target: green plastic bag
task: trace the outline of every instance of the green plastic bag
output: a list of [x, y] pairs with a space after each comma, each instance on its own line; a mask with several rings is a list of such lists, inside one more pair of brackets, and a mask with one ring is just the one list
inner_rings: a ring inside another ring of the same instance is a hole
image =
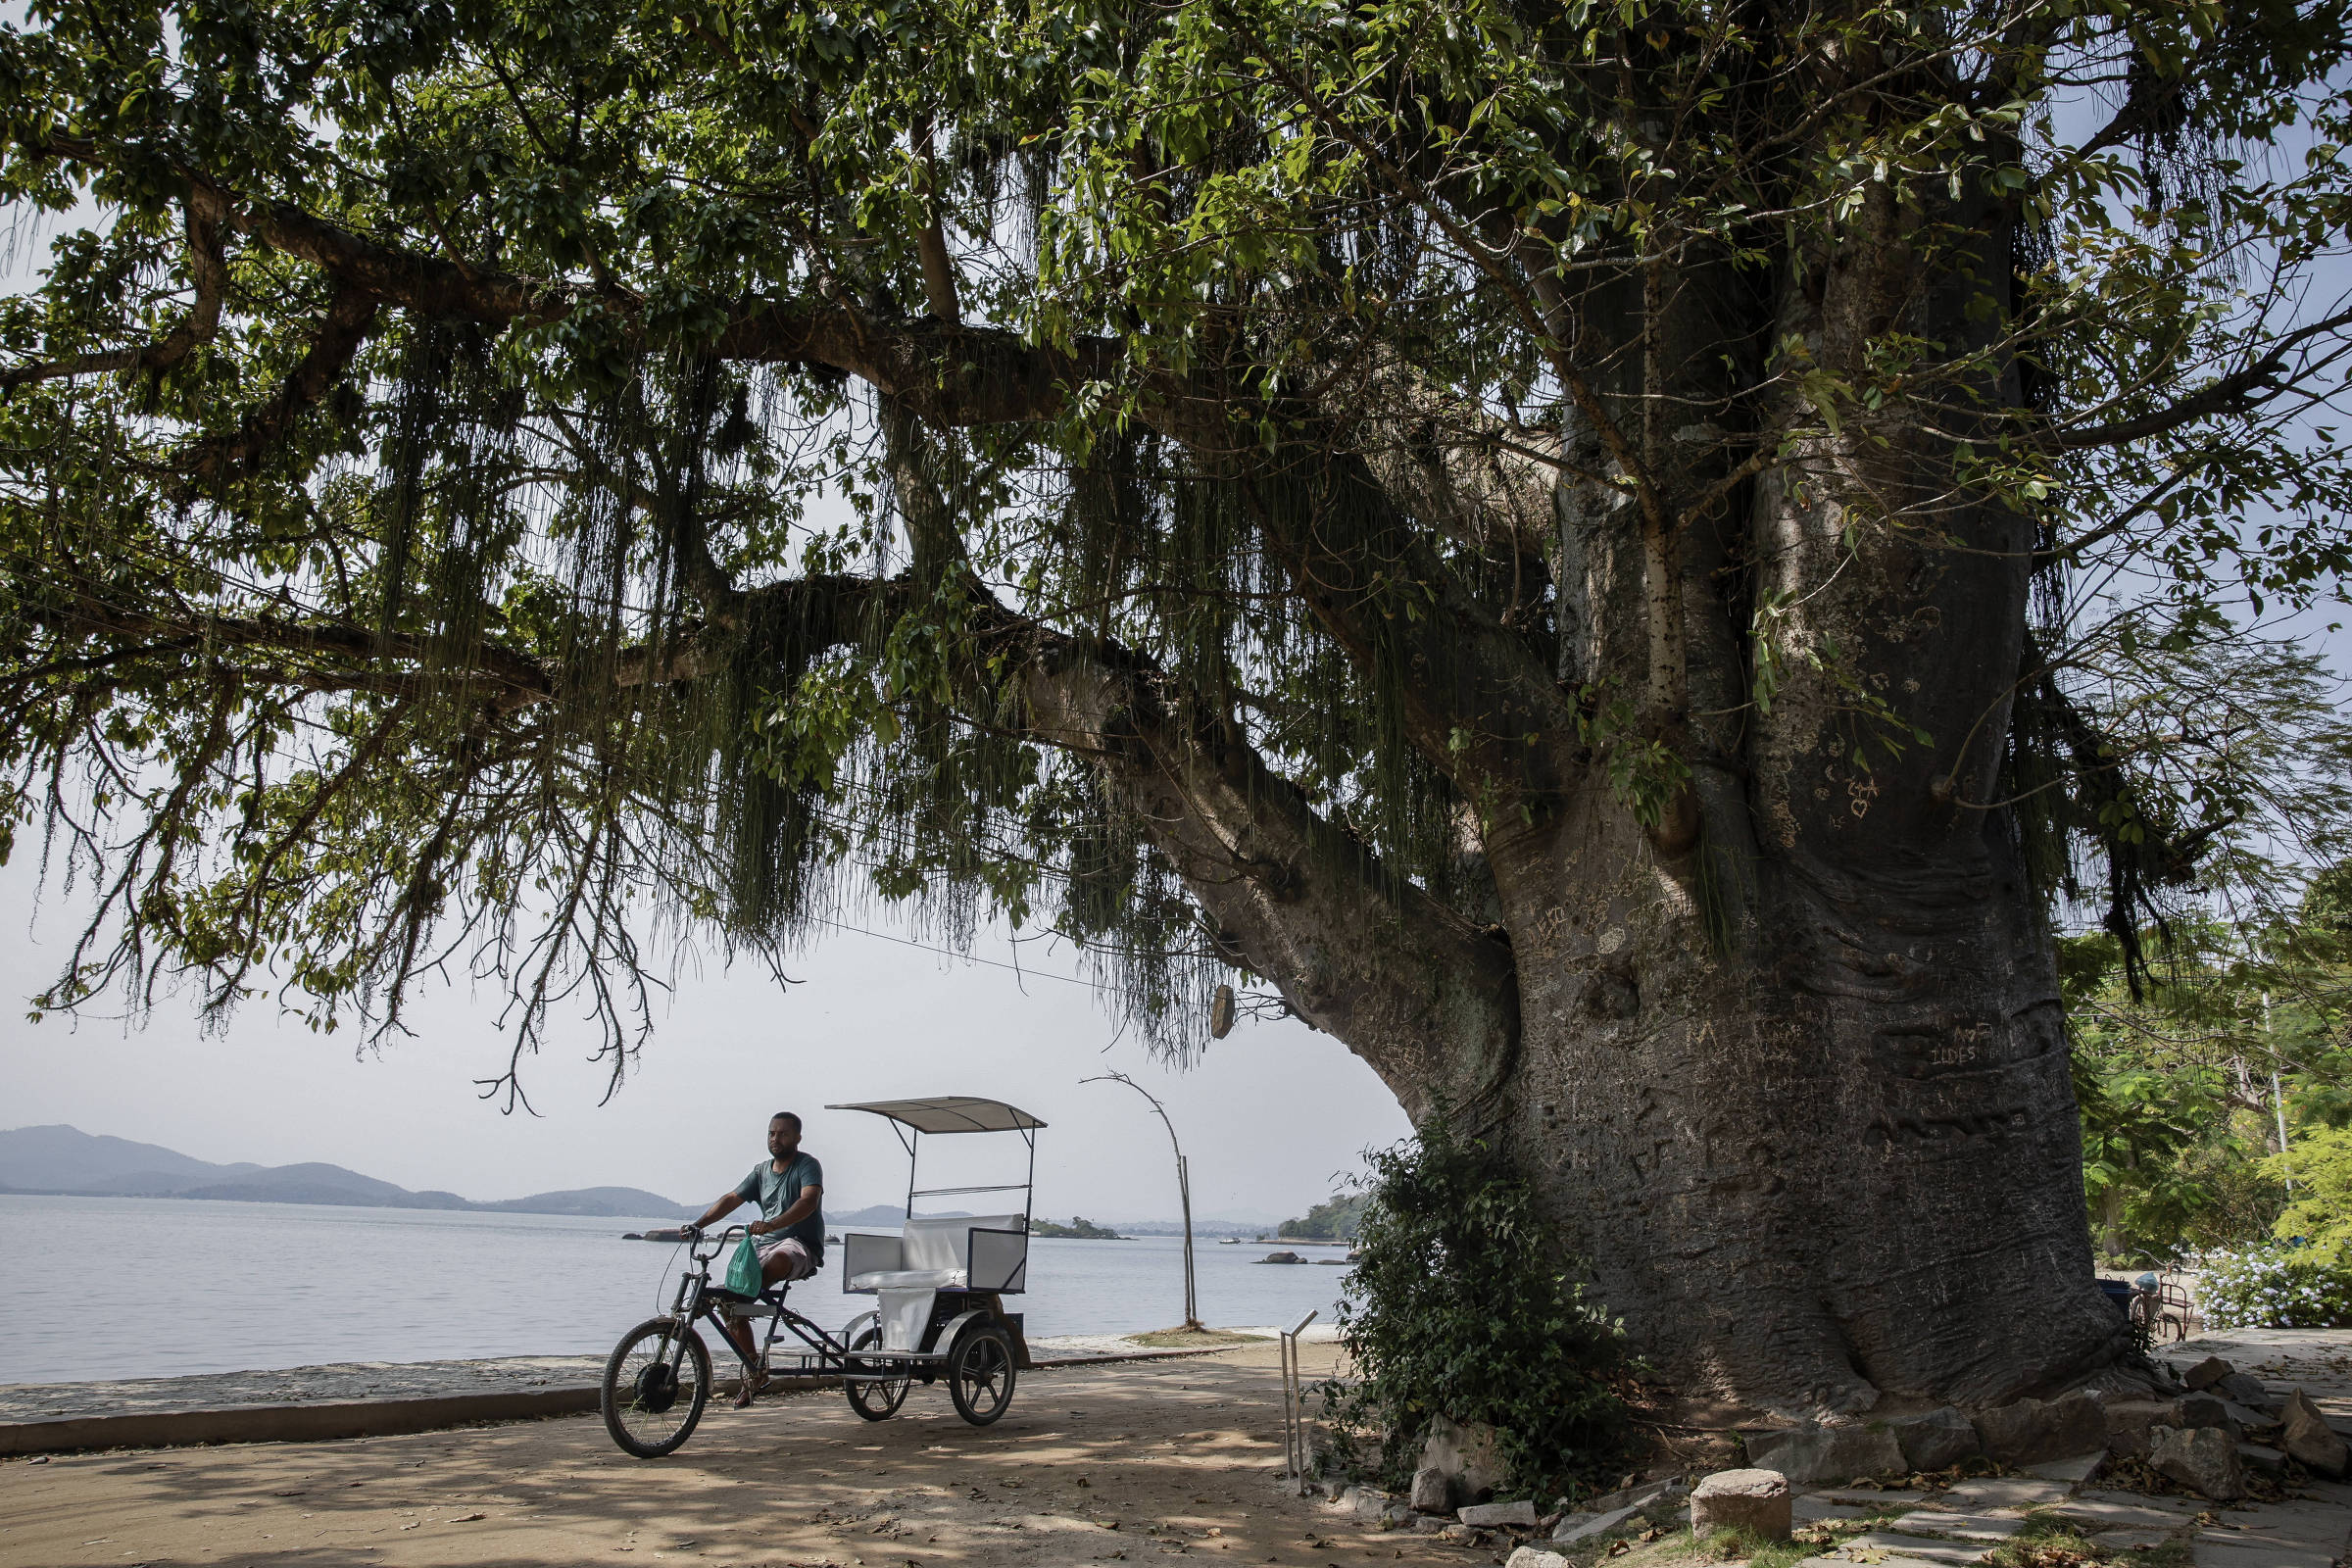
[[748, 1297], [759, 1297], [763, 1287], [761, 1262], [753, 1237], [746, 1233], [732, 1257], [723, 1283], [727, 1290]]

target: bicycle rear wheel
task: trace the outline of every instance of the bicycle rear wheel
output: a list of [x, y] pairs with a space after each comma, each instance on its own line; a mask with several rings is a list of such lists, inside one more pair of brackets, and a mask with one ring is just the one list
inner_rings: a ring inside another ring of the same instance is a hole
[[600, 1404], [607, 1429], [622, 1450], [642, 1459], [662, 1456], [676, 1450], [690, 1436], [708, 1404], [710, 1386], [710, 1363], [707, 1346], [692, 1327], [667, 1317], [646, 1320], [624, 1336], [609, 1357], [602, 1381]]

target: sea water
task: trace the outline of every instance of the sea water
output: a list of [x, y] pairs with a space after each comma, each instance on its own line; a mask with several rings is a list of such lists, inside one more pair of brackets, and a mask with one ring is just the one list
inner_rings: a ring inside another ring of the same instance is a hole
[[[0, 1385], [154, 1377], [361, 1361], [390, 1362], [607, 1351], [626, 1329], [669, 1306], [683, 1250], [673, 1246], [621, 1240], [622, 1234], [674, 1221], [153, 1199], [70, 1198], [0, 1194]], [[1005, 1298], [1032, 1337], [1126, 1333], [1166, 1327], [1182, 1321], [1182, 1240], [1154, 1237], [1119, 1242], [1037, 1239], [1031, 1245], [1027, 1294]], [[1195, 1241], [1200, 1316], [1212, 1326], [1290, 1324], [1311, 1306], [1330, 1321], [1346, 1269], [1261, 1264], [1273, 1245]], [[841, 1247], [828, 1247], [825, 1270], [792, 1290], [793, 1307], [834, 1329], [873, 1304], [842, 1293]], [[1296, 1248], [1303, 1257], [1338, 1256], [1334, 1250]]]

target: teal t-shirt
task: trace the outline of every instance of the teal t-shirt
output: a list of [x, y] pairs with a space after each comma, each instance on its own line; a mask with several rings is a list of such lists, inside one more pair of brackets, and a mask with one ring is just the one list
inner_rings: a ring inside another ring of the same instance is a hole
[[[779, 1173], [770, 1159], [757, 1164], [735, 1190], [736, 1197], [759, 1204], [763, 1218], [771, 1221], [797, 1201], [806, 1188], [822, 1188], [823, 1178], [820, 1162], [802, 1151]], [[753, 1240], [763, 1248], [788, 1236], [804, 1243], [813, 1262], [822, 1265], [825, 1230], [820, 1199], [817, 1209], [780, 1232], [770, 1232]]]

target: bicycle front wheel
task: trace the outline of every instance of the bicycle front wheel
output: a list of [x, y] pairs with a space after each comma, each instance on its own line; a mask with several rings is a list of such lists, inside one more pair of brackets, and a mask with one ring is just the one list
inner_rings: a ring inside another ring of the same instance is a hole
[[626, 1334], [609, 1357], [601, 1385], [601, 1409], [609, 1432], [621, 1450], [640, 1458], [660, 1457], [675, 1450], [689, 1438], [708, 1404], [710, 1386], [710, 1360], [701, 1336], [690, 1326], [666, 1317], [648, 1320]]

